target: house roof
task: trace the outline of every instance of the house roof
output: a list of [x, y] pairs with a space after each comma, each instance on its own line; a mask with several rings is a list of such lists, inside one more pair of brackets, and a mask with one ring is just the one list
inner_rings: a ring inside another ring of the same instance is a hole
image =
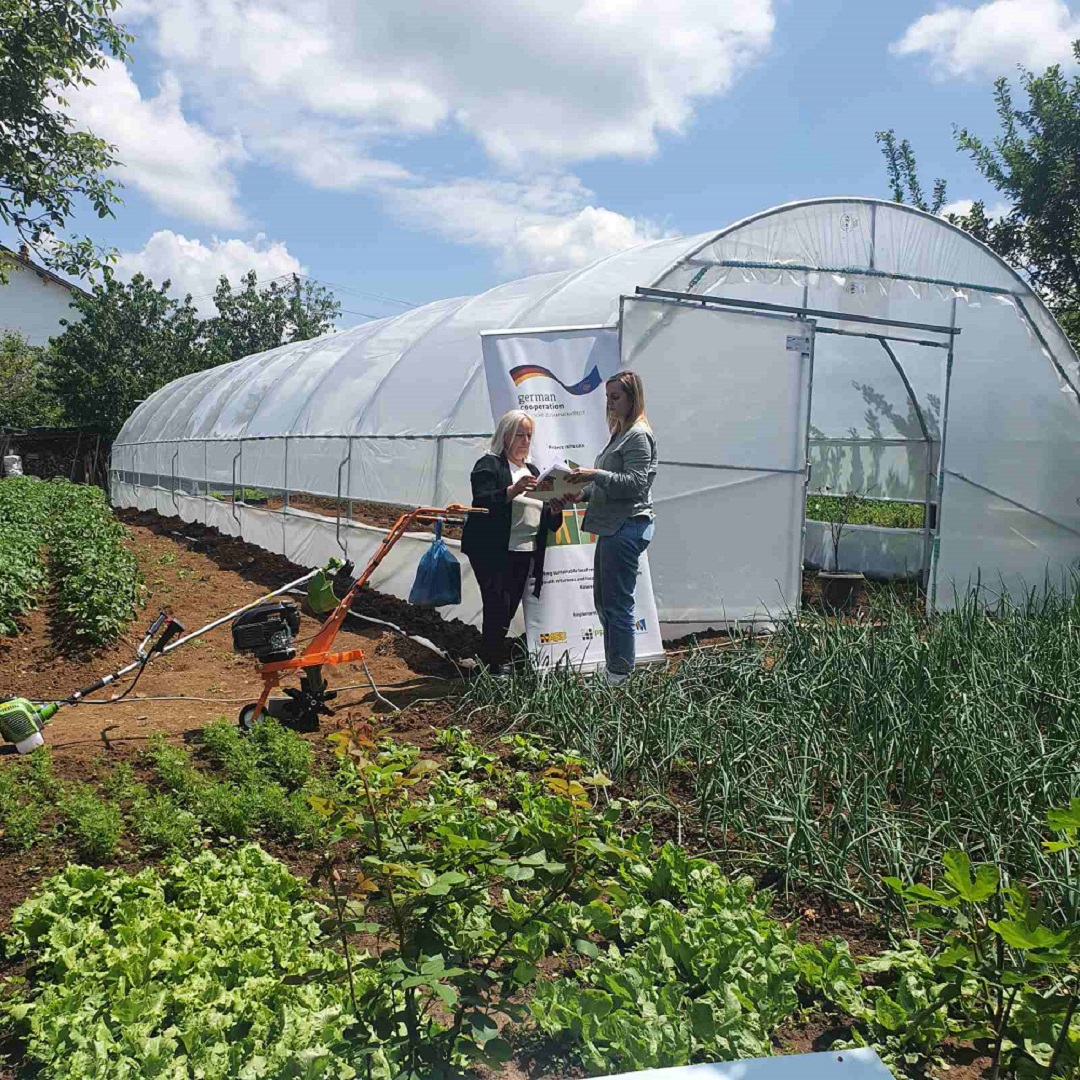
[[43, 279], [59, 285], [65, 288], [70, 292], [86, 296], [90, 295], [87, 291], [44, 267], [34, 263], [30, 258], [19, 253], [0, 243], [0, 260], [9, 261], [22, 268], [32, 271]]

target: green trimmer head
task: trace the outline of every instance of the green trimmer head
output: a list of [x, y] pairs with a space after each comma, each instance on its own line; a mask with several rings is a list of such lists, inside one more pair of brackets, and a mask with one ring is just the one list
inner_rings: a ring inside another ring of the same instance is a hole
[[52, 703], [39, 707], [22, 698], [15, 698], [0, 703], [0, 737], [3, 741], [13, 743], [20, 754], [27, 754], [44, 743], [41, 733], [42, 726], [59, 710], [59, 704]]

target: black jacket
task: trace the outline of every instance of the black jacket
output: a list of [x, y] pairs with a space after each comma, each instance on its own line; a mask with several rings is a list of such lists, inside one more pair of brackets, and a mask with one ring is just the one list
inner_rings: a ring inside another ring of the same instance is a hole
[[[472, 559], [482, 560], [493, 569], [500, 568], [507, 561], [511, 522], [511, 506], [506, 492], [513, 482], [511, 470], [506, 454], [497, 454], [487, 454], [478, 460], [471, 473], [472, 505], [489, 510], [488, 514], [472, 514], [467, 516], [462, 535], [461, 551]], [[557, 531], [562, 523], [562, 513], [553, 511], [545, 505], [534, 548], [534, 595], [540, 597], [544, 558], [549, 532]], [[534, 477], [539, 474], [539, 470], [529, 462], [525, 464]]]

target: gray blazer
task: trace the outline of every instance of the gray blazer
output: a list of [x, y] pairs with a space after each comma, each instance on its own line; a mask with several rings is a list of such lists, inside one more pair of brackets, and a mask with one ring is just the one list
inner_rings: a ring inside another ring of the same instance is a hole
[[586, 531], [599, 536], [613, 536], [627, 519], [639, 516], [654, 517], [651, 487], [656, 474], [658, 457], [655, 437], [647, 425], [639, 421], [620, 435], [614, 435], [596, 460], [595, 467], [601, 472], [585, 490], [588, 506], [582, 525]]

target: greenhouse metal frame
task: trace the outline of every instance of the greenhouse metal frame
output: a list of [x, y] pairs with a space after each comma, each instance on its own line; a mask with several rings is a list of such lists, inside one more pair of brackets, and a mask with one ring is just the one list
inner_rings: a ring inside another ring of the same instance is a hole
[[[931, 610], [941, 610], [977, 583], [991, 600], [1051, 584], [1068, 586], [1080, 555], [1080, 488], [1072, 478], [1080, 436], [1080, 363], [1063, 333], [1023, 279], [985, 246], [940, 218], [880, 200], [836, 198], [787, 204], [695, 238], [654, 241], [572, 272], [539, 275], [258, 355], [174, 381], [136, 408], [113, 445], [111, 476], [113, 502], [201, 521], [312, 566], [336, 551], [358, 559], [378, 541], [379, 528], [353, 519], [352, 503], [414, 505], [468, 499], [468, 469], [484, 448], [492, 424], [480, 352], [481, 332], [533, 334], [546, 328], [618, 327], [624, 364], [642, 370], [662, 454], [656, 490], [659, 525], [650, 554], [662, 622], [680, 628], [774, 619], [778, 610], [799, 606], [786, 567], [835, 562], [825, 526], [803, 521], [806, 488], [921, 504], [923, 527], [906, 531], [849, 526], [845, 558], [873, 575], [923, 577]], [[763, 322], [771, 314], [811, 327], [814, 371], [812, 405], [809, 375]], [[374, 585], [404, 597], [424, 536], [416, 536]], [[466, 568], [466, 596], [453, 614], [476, 623], [480, 606]], [[294, 505], [298, 493], [337, 500], [330, 515]], [[281, 509], [259, 509], [244, 502], [249, 486], [277, 496]], [[801, 493], [777, 483], [803, 470]]]

